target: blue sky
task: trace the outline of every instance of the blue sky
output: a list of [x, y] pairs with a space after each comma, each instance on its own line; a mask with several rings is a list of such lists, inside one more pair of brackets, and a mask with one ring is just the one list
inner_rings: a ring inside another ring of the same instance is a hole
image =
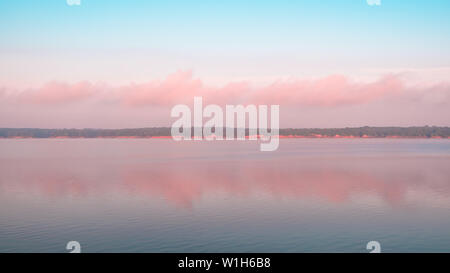
[[179, 69], [190, 70], [213, 81], [227, 81], [231, 79], [270, 79], [281, 77], [321, 76], [334, 73], [353, 74], [368, 74], [364, 71], [381, 70], [385, 73], [409, 69], [423, 69], [449, 67], [450, 60], [450, 1], [442, 0], [427, 1], [383, 0], [380, 6], [369, 6], [365, 0], [277, 1], [197, 1], [81, 0], [80, 6], [69, 6], [65, 0], [0, 0], [0, 57], [3, 61], [0, 65], [0, 82], [9, 85], [31, 85], [53, 80], [92, 80], [125, 82], [145, 80], [152, 77], [162, 77]]
[[0, 17], [2, 41], [2, 48], [122, 48], [169, 48], [175, 50], [239, 51], [308, 50], [316, 50], [321, 53], [330, 48], [337, 54], [344, 53], [376, 52], [381, 48], [397, 53], [404, 51], [423, 55], [427, 50], [431, 54], [450, 46], [450, 2], [445, 0], [422, 1], [384, 0], [380, 6], [370, 6], [363, 0], [282, 1], [130, 1], [82, 0], [80, 6], [68, 6], [65, 0], [23, 0], [11, 1], [1, 0], [0, 5]]

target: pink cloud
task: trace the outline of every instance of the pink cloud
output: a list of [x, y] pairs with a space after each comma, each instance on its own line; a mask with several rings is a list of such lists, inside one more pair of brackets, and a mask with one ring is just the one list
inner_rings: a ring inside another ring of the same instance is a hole
[[19, 101], [35, 104], [55, 105], [72, 103], [94, 98], [100, 101], [117, 102], [124, 105], [133, 107], [146, 106], [169, 106], [181, 103], [191, 103], [194, 96], [204, 96], [204, 102], [221, 104], [230, 103], [255, 104], [277, 104], [291, 106], [339, 106], [367, 104], [385, 98], [403, 96], [417, 100], [424, 96], [435, 102], [448, 102], [450, 95], [449, 83], [439, 83], [426, 87], [407, 87], [403, 80], [397, 75], [389, 75], [372, 82], [358, 82], [342, 75], [333, 75], [318, 79], [280, 80], [266, 86], [254, 87], [248, 82], [231, 82], [219, 87], [205, 85], [202, 80], [194, 78], [191, 71], [178, 71], [161, 80], [156, 80], [145, 83], [133, 84], [116, 87], [95, 85], [86, 81], [73, 84], [58, 82], [50, 82], [39, 88], [26, 90], [18, 95]]
[[167, 126], [171, 124], [169, 112], [171, 107], [178, 103], [192, 105], [194, 96], [202, 96], [205, 104], [279, 104], [282, 110], [281, 125], [291, 127], [315, 127], [360, 126], [368, 125], [379, 126], [448, 125], [450, 98], [450, 82], [438, 81], [423, 83], [414, 82], [401, 74], [387, 75], [371, 81], [358, 81], [344, 75], [335, 75], [314, 79], [301, 79], [277, 80], [270, 84], [258, 86], [248, 81], [232, 82], [221, 85], [211, 85], [194, 76], [191, 71], [178, 71], [160, 80], [116, 86], [85, 81], [72, 84], [63, 82], [51, 82], [42, 86], [21, 90], [0, 87], [0, 126], [50, 127], [83, 127], [88, 126], [113, 128], [118, 127]]
[[49, 105], [60, 104], [64, 104], [76, 102], [84, 100], [96, 94], [98, 91], [90, 82], [85, 81], [71, 84], [60, 82], [50, 82], [37, 89], [32, 89], [24, 91], [18, 97], [20, 101], [28, 103], [37, 104], [44, 104]]
[[443, 82], [430, 86], [425, 86], [417, 87], [411, 92], [410, 99], [420, 103], [426, 103], [438, 105], [444, 105], [448, 106], [450, 103], [450, 83]]
[[392, 75], [386, 76], [374, 82], [367, 83], [355, 82], [342, 75], [334, 75], [323, 78], [312, 80], [277, 81], [267, 86], [255, 88], [248, 82], [231, 82], [221, 87], [206, 86], [200, 79], [194, 79], [191, 71], [180, 71], [168, 76], [165, 80], [127, 86], [119, 88], [120, 99], [126, 104], [133, 106], [156, 105], [169, 105], [191, 102], [194, 96], [202, 96], [207, 103], [239, 103], [248, 104], [255, 103], [260, 104], [305, 105], [327, 106], [350, 105], [369, 103], [384, 97], [402, 93], [405, 88], [403, 83], [399, 77]]
[[126, 86], [118, 87], [119, 96], [123, 103], [130, 106], [155, 105], [166, 105], [175, 103], [179, 103], [187, 98], [191, 98], [198, 95], [202, 95], [204, 87], [202, 81], [198, 79], [194, 79], [191, 71], [179, 71], [167, 76], [167, 78], [161, 81], [155, 81], [139, 84], [133, 84]]
[[304, 105], [327, 106], [352, 105], [369, 103], [384, 97], [401, 93], [405, 89], [402, 82], [397, 76], [386, 76], [374, 82], [364, 83], [354, 82], [342, 75], [334, 75], [315, 80], [296, 80], [288, 82], [276, 82], [264, 88], [255, 94], [255, 98], [259, 103], [270, 102], [273, 104], [288, 105]]

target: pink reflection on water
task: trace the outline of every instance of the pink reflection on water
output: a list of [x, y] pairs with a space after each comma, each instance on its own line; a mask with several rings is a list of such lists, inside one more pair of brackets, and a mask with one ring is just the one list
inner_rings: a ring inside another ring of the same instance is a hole
[[[187, 207], [191, 206], [193, 201], [214, 192], [225, 192], [231, 195], [247, 198], [259, 193], [268, 194], [275, 198], [319, 198], [331, 203], [343, 203], [349, 201], [356, 194], [365, 194], [378, 196], [392, 206], [405, 204], [408, 191], [414, 189], [425, 189], [442, 194], [446, 197], [450, 197], [450, 184], [448, 180], [450, 173], [442, 164], [441, 160], [425, 159], [419, 159], [403, 163], [403, 169], [396, 165], [389, 168], [389, 160], [382, 162], [365, 159], [359, 164], [351, 160], [340, 159], [339, 164], [335, 164], [332, 159], [323, 159], [306, 162], [240, 162], [223, 162], [206, 166], [197, 166], [193, 164], [189, 166], [160, 165], [156, 168], [150, 168], [143, 166], [131, 166], [124, 173], [125, 188], [135, 194], [150, 195], [162, 195], [168, 200], [176, 204]], [[370, 168], [370, 164], [379, 164], [375, 170]]]
[[450, 206], [449, 157], [390, 157], [386, 158], [376, 157], [344, 157], [312, 158], [282, 157], [269, 160], [177, 160], [168, 162], [132, 163], [125, 159], [109, 162], [90, 160], [2, 160], [0, 167], [0, 194], [13, 198], [18, 194], [30, 195], [38, 193], [53, 198], [77, 197], [82, 198], [89, 196], [98, 198], [113, 193], [122, 196], [141, 196], [147, 198], [163, 198], [177, 207], [192, 208], [194, 202], [201, 202], [203, 197], [209, 197], [224, 193], [234, 197], [250, 199], [263, 195], [267, 198], [319, 199], [332, 204], [341, 204], [352, 202], [354, 196], [360, 195], [377, 197], [391, 206], [399, 207], [408, 205], [408, 195], [411, 191], [424, 193], [416, 203], [439, 198]]

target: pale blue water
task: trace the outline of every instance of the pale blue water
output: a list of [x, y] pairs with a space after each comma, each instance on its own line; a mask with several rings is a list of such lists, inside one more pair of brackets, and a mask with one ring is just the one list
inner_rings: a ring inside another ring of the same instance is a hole
[[175, 142], [165, 139], [44, 139], [12, 140], [2, 139], [0, 143], [0, 252], [66, 252], [65, 246], [68, 241], [80, 241], [83, 252], [366, 252], [366, 243], [373, 240], [379, 241], [383, 252], [450, 252], [450, 140], [348, 139], [291, 139], [281, 140], [279, 151], [260, 153], [258, 144], [250, 142]]

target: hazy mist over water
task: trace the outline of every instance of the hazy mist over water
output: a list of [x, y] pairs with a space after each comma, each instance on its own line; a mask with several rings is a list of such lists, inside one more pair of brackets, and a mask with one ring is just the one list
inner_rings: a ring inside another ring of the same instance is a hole
[[276, 152], [259, 152], [259, 143], [248, 141], [190, 141], [175, 142], [169, 139], [2, 139], [0, 143], [0, 252], [65, 252], [66, 243], [73, 240], [81, 242], [82, 252], [366, 252], [366, 243], [373, 240], [379, 241], [383, 252], [450, 252], [450, 141], [434, 139], [282, 139]]

